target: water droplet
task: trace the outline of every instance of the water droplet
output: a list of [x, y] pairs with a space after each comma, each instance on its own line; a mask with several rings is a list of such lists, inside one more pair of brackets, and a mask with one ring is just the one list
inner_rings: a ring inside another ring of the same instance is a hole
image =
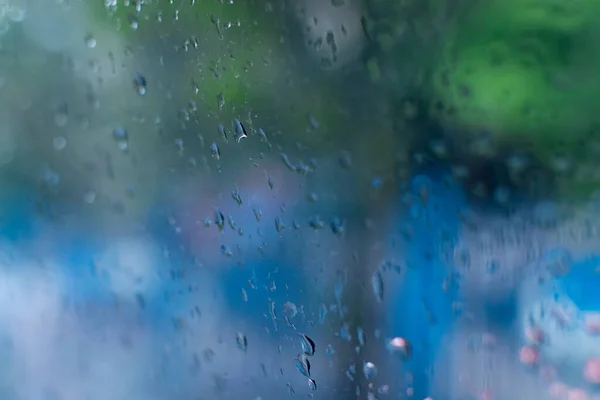
[[412, 350], [410, 343], [406, 339], [399, 337], [395, 337], [390, 340], [387, 345], [387, 349], [394, 354], [399, 355], [404, 358], [410, 358]]
[[212, 363], [212, 360], [213, 362], [215, 356], [215, 352], [210, 348], [208, 348], [203, 351], [203, 356], [204, 360], [208, 363]]
[[357, 338], [360, 346], [364, 346], [366, 342], [365, 337], [365, 333], [362, 327], [358, 326], [357, 329]]
[[222, 245], [221, 248], [222, 254], [228, 257], [229, 257], [233, 256], [233, 252], [230, 248], [225, 245]]
[[295, 172], [297, 171], [296, 167], [294, 166], [289, 158], [286, 153], [280, 153], [281, 159], [284, 164], [290, 171]]
[[328, 312], [327, 307], [326, 305], [322, 303], [319, 308], [319, 321], [322, 325], [324, 322]]
[[127, 140], [128, 137], [126, 129], [122, 127], [118, 127], [113, 130], [113, 137], [118, 140]]
[[298, 311], [297, 306], [293, 303], [288, 301], [283, 304], [283, 309], [289, 318], [293, 318], [297, 315]]
[[289, 393], [293, 396], [294, 394], [295, 396], [295, 391], [291, 385], [292, 384], [288, 382], [286, 385], [287, 385]]
[[84, 194], [84, 201], [89, 204], [93, 203], [95, 200], [96, 196], [95, 192], [91, 191], [89, 191]]
[[315, 351], [315, 344], [313, 340], [305, 334], [299, 333], [297, 334], [300, 338], [302, 349], [305, 355], [310, 356], [314, 355]]
[[309, 218], [309, 226], [313, 229], [317, 230], [321, 229], [325, 226], [325, 222], [322, 220], [320, 216], [314, 216]]
[[381, 272], [378, 270], [372, 275], [371, 282], [374, 294], [379, 302], [383, 302], [384, 292], [384, 287], [383, 278]]
[[59, 127], [65, 127], [68, 121], [68, 108], [66, 104], [62, 104], [64, 105], [59, 106], [56, 111], [54, 117], [55, 124]]
[[216, 143], [212, 143], [210, 150], [211, 152], [212, 157], [213, 157], [218, 160], [220, 159], [220, 155], [221, 155], [218, 145]]
[[332, 233], [339, 236], [343, 234], [345, 230], [344, 224], [342, 220], [338, 217], [332, 217], [330, 221], [330, 226]]
[[128, 137], [127, 130], [122, 127], [118, 127], [113, 130], [113, 136], [117, 141], [118, 148], [124, 151], [128, 149]]
[[377, 368], [375, 364], [371, 362], [365, 362], [363, 368], [363, 372], [366, 379], [370, 380], [376, 377], [377, 375]]
[[222, 140], [227, 141], [228, 137], [227, 138], [227, 133], [223, 124], [219, 124], [218, 126], [218, 130], [219, 136]]
[[269, 142], [268, 141], [265, 131], [261, 128], [259, 128], [258, 133], [261, 139], [261, 141], [265, 142]]
[[223, 214], [220, 211], [216, 210], [215, 213], [214, 222], [217, 226], [219, 230], [220, 231], [222, 231], [224, 229], [225, 223], [225, 218]]
[[63, 150], [66, 146], [67, 145], [67, 141], [65, 137], [61, 136], [60, 136], [53, 138], [53, 145], [55, 149], [59, 151]]
[[246, 138], [247, 138], [247, 133], [245, 128], [241, 122], [237, 118], [235, 121], [234, 136], [234, 140], [235, 138], [238, 143], [241, 139]]
[[345, 340], [349, 342], [352, 338], [349, 325], [347, 322], [343, 322], [343, 323], [340, 329], [340, 337]]
[[308, 120], [310, 125], [312, 129], [318, 129], [320, 125], [319, 123], [314, 116], [310, 115], [308, 115]]
[[242, 199], [240, 194], [238, 190], [233, 190], [231, 193], [232, 198], [235, 200], [239, 207], [240, 206], [242, 205]]
[[285, 229], [285, 225], [281, 217], [280, 218], [279, 216], [275, 218], [275, 224], [276, 230], [279, 234], [280, 233]]
[[262, 217], [262, 212], [258, 206], [257, 206], [253, 208], [253, 212], [256, 220], [257, 222], [261, 222], [260, 221]]
[[317, 386], [315, 380], [314, 380], [310, 378], [309, 377], [308, 382], [309, 388], [314, 391], [318, 390], [317, 389]]
[[241, 351], [246, 351], [248, 345], [247, 338], [243, 333], [239, 332], [238, 331], [236, 338], [236, 343], [239, 349], [243, 350]]
[[351, 364], [346, 372], [346, 375], [350, 381], [354, 381], [356, 377], [356, 366], [355, 364]]
[[335, 353], [335, 351], [332, 345], [330, 344], [329, 344], [326, 349], [326, 354], [328, 357], [332, 357]]
[[86, 46], [91, 49], [95, 48], [97, 44], [96, 40], [93, 36], [89, 35], [87, 37], [86, 35], [85, 42]]
[[147, 82], [144, 76], [143, 77], [140, 73], [136, 73], [134, 80], [134, 87], [138, 93], [138, 94], [143, 95], [145, 95], [147, 90]]
[[305, 376], [309, 378], [310, 378], [310, 368], [311, 366], [309, 361], [306, 355], [304, 354], [299, 354], [296, 358], [295, 360], [297, 369]]
[[219, 110], [220, 110], [224, 107], [225, 103], [225, 99], [223, 93], [219, 93], [217, 96], [217, 105]]

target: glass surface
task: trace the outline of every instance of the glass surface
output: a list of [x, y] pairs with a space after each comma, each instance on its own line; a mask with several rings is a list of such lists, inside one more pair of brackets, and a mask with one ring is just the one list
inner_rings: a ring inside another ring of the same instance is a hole
[[600, 0], [0, 0], [0, 370], [0, 400], [279, 400], [289, 398], [459, 400], [537, 399], [600, 400], [600, 18]]

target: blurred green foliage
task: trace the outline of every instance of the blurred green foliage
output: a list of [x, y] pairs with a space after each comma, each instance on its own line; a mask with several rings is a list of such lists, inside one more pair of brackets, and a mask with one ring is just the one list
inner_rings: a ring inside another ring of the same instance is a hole
[[[370, 35], [376, 49], [366, 63], [373, 80], [393, 88], [386, 90], [399, 105], [400, 99], [416, 95], [425, 106], [424, 119], [438, 123], [449, 135], [459, 132], [458, 140], [490, 134], [501, 155], [511, 150], [529, 153], [540, 167], [551, 170], [558, 190], [565, 195], [588, 195], [600, 186], [590, 167], [598, 152], [600, 115], [596, 110], [600, 100], [600, 80], [597, 72], [600, 67], [600, 24], [595, 16], [600, 12], [600, 0], [577, 0], [572, 2], [523, 0], [461, 1], [400, 1], [368, 0], [371, 10]], [[573, 167], [569, 174], [562, 176], [566, 161]], [[402, 110], [397, 111], [399, 118], [404, 118]]]

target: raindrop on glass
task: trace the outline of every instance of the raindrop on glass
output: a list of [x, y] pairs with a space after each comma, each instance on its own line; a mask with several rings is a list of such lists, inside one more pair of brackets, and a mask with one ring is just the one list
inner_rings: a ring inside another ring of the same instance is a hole
[[68, 109], [66, 105], [67, 104], [60, 106], [56, 111], [54, 117], [55, 124], [59, 127], [65, 127], [68, 121]]
[[322, 303], [319, 308], [319, 321], [322, 325], [325, 321], [326, 317], [328, 313], [327, 307], [326, 305]]
[[285, 224], [282, 219], [282, 218], [278, 216], [278, 217], [275, 218], [275, 224], [276, 230], [279, 234], [280, 233], [285, 229]]
[[96, 40], [93, 36], [89, 35], [85, 37], [85, 43], [87, 47], [91, 49], [95, 48], [97, 44]]
[[224, 229], [225, 223], [225, 218], [223, 214], [220, 211], [216, 210], [215, 213], [214, 222], [217, 226], [219, 230], [220, 231], [222, 231]]
[[364, 329], [363, 331], [362, 327], [358, 326], [357, 329], [357, 338], [360, 346], [364, 346], [366, 341]]
[[409, 342], [405, 339], [400, 337], [395, 337], [390, 340], [387, 345], [387, 349], [394, 354], [400, 355], [404, 358], [411, 358], [411, 346]]
[[313, 340], [311, 338], [304, 334], [300, 333], [297, 334], [300, 338], [302, 349], [305, 355], [310, 356], [314, 355], [315, 351], [315, 344]]
[[240, 194], [238, 190], [233, 190], [231, 193], [232, 198], [233, 198], [238, 205], [239, 206], [243, 205], [242, 204], [242, 199]]
[[283, 304], [283, 310], [285, 313], [289, 318], [293, 318], [297, 315], [298, 311], [297, 306], [293, 303], [288, 301]]
[[113, 137], [118, 140], [127, 140], [127, 132], [125, 128], [121, 127], [118, 127], [113, 130]]
[[96, 197], [96, 196], [95, 192], [91, 191], [89, 191], [85, 193], [83, 198], [86, 203], [90, 204], [94, 202]]
[[296, 357], [295, 361], [298, 371], [308, 378], [310, 378], [310, 363], [306, 355], [304, 354], [300, 354]]
[[218, 145], [216, 143], [212, 143], [211, 148], [210, 147], [212, 157], [213, 157], [218, 160], [220, 159], [220, 155], [221, 155]]
[[261, 222], [260, 221], [262, 217], [262, 212], [258, 206], [255, 206], [253, 209], [253, 211], [255, 218], [257, 222]]
[[381, 272], [378, 270], [372, 275], [371, 282], [374, 294], [379, 302], [383, 302], [384, 292], [384, 287], [383, 278]]
[[146, 94], [147, 82], [145, 78], [145, 77], [138, 73], [136, 73], [136, 75], [134, 79], [134, 86], [139, 95], [144, 95]]
[[236, 341], [237, 347], [243, 351], [246, 351], [248, 345], [247, 338], [243, 333], [239, 332], [238, 332], [236, 337]]
[[377, 368], [375, 364], [371, 362], [365, 362], [363, 368], [363, 372], [365, 377], [369, 380], [375, 378], [377, 375]]
[[66, 147], [67, 143], [67, 142], [66, 138], [62, 136], [58, 136], [53, 139], [53, 145], [55, 149], [59, 151], [62, 150]]

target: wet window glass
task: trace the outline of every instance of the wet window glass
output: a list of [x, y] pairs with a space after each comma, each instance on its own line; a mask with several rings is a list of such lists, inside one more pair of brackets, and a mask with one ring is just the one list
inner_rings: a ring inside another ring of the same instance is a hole
[[0, 398], [8, 400], [185, 400], [218, 399], [279, 400], [288, 398], [458, 400], [539, 399], [600, 400], [600, 35], [599, 0], [0, 0]]

